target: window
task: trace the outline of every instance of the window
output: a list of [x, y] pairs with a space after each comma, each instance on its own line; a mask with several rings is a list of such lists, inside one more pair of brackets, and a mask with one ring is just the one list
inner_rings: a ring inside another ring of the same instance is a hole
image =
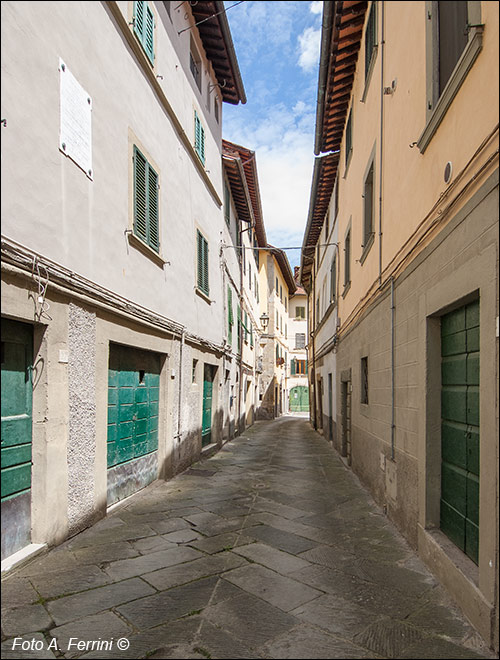
[[243, 322], [244, 342], [248, 344], [248, 333], [249, 335], [248, 328], [248, 315], [246, 311], [244, 311], [244, 315], [243, 316], [244, 320]]
[[371, 63], [374, 58], [376, 50], [376, 2], [373, 2], [370, 9], [365, 35], [365, 81], [368, 79], [370, 70]]
[[284, 303], [285, 307], [285, 311], [288, 311], [288, 301], [286, 296], [285, 295]]
[[279, 316], [277, 310], [276, 313], [276, 329], [279, 329]]
[[214, 97], [214, 113], [217, 123], [219, 123], [219, 105], [217, 97]]
[[227, 297], [228, 307], [228, 341], [231, 346], [232, 344], [232, 330], [234, 323], [233, 313], [232, 300], [232, 288], [228, 285]]
[[279, 287], [278, 278], [276, 277], [275, 287], [276, 293], [277, 296], [279, 292]]
[[364, 356], [361, 360], [361, 404], [368, 404], [368, 358]]
[[291, 375], [307, 375], [307, 361], [305, 360], [291, 359]]
[[202, 292], [208, 296], [209, 294], [209, 281], [208, 258], [208, 242], [198, 229], [197, 232], [197, 288]]
[[[239, 352], [241, 349], [241, 309], [239, 303], [237, 306], [237, 346]], [[238, 378], [238, 372], [237, 374], [237, 380]]]
[[335, 303], [336, 299], [337, 279], [337, 260], [335, 255], [332, 260], [330, 271], [330, 303]]
[[348, 119], [346, 127], [345, 136], [345, 164], [346, 168], [348, 167], [352, 153], [353, 148], [352, 143], [352, 108], [351, 110]]
[[305, 340], [306, 336], [305, 333], [296, 333], [295, 336], [295, 349], [297, 350], [306, 348], [305, 347]]
[[374, 236], [373, 225], [374, 193], [374, 163], [372, 161], [364, 182], [364, 190], [363, 194], [364, 200], [364, 211], [363, 234], [363, 242], [362, 247], [364, 251], [367, 251], [371, 245]]
[[208, 111], [210, 111], [210, 81], [208, 81], [207, 84], [207, 93], [206, 106]]
[[287, 324], [285, 324], [285, 329], [284, 333], [285, 335], [285, 339], [287, 339]]
[[224, 215], [226, 223], [229, 228], [230, 225], [230, 192], [229, 187], [225, 181], [224, 186]]
[[281, 284], [280, 287], [280, 301], [283, 302], [283, 290]]
[[196, 48], [196, 47], [193, 39], [191, 35], [190, 46], [190, 69], [197, 86], [201, 92], [201, 59]]
[[249, 264], [249, 288], [251, 291], [252, 287], [252, 273], [251, 264]]
[[133, 19], [134, 32], [147, 56], [151, 63], [154, 64], [154, 16], [148, 2], [139, 0], [134, 2]]
[[417, 143], [419, 150], [423, 153], [434, 135], [482, 48], [481, 1], [454, 1], [450, 0], [445, 2], [426, 2], [426, 91], [426, 125]]
[[159, 182], [157, 174], [150, 164], [134, 144], [133, 167], [134, 203], [134, 234], [155, 251], [159, 252], [160, 243], [159, 238]]
[[195, 150], [203, 165], [205, 165], [205, 132], [200, 119], [196, 111], [195, 110], [194, 119], [194, 137], [195, 135], [194, 146]]
[[195, 383], [196, 381], [196, 370], [198, 362], [198, 360], [197, 359], [193, 359], [192, 366], [192, 383]]
[[345, 260], [344, 277], [344, 288], [346, 289], [350, 285], [351, 277], [350, 271], [351, 251], [351, 230], [349, 229], [346, 235], [345, 239], [344, 256]]
[[298, 320], [302, 319], [305, 320], [305, 307], [303, 306], [296, 306], [295, 311], [295, 319]]

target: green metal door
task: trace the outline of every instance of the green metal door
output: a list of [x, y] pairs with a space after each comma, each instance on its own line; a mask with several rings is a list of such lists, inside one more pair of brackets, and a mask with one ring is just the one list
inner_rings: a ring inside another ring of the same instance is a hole
[[307, 412], [309, 409], [309, 390], [307, 386], [296, 386], [290, 390], [290, 412]]
[[31, 532], [31, 493], [32, 435], [32, 383], [31, 379], [33, 335], [32, 326], [2, 318], [1, 325], [1, 489], [2, 513], [2, 537], [2, 557], [5, 549], [8, 555], [29, 544]]
[[441, 317], [442, 419], [441, 518], [440, 529], [477, 564], [479, 539], [479, 437], [479, 300]]
[[108, 388], [108, 441], [107, 446], [108, 468], [127, 462], [155, 451], [158, 447], [158, 421], [160, 366], [160, 359], [157, 354], [114, 345], [110, 349]]
[[202, 414], [202, 446], [210, 444], [211, 440], [212, 416], [213, 379], [213, 367], [205, 363], [204, 368], [203, 395]]

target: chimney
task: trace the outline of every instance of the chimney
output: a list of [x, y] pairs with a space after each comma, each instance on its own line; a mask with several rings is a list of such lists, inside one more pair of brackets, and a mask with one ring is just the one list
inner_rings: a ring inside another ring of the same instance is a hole
[[297, 279], [299, 275], [300, 267], [301, 266], [295, 266], [294, 269], [294, 279]]

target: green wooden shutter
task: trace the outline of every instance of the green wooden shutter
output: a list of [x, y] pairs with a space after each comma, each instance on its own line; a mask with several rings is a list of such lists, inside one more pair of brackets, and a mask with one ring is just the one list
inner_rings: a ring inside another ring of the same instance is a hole
[[254, 324], [250, 323], [250, 346], [253, 347], [254, 345], [253, 327], [253, 325]]
[[238, 303], [237, 310], [237, 338], [238, 336], [237, 342], [237, 346], [239, 352], [241, 349], [241, 309], [239, 304]]
[[148, 3], [144, 0], [137, 0], [134, 4], [134, 10], [133, 19], [134, 31], [145, 52], [152, 64], [154, 63], [154, 15]]
[[293, 377], [296, 373], [296, 362], [295, 358], [291, 360], [291, 374]]
[[148, 185], [148, 243], [155, 251], [159, 251], [159, 221], [158, 186], [158, 176], [157, 174], [148, 163], [147, 171]]
[[147, 169], [147, 161], [139, 150], [134, 145], [134, 231], [136, 235], [147, 243], [147, 218], [148, 196], [146, 191]]
[[228, 292], [227, 296], [228, 302], [228, 341], [231, 346], [232, 344], [232, 327], [234, 322], [233, 318], [232, 299], [232, 290], [229, 284], [228, 287]]
[[205, 134], [204, 129], [198, 116], [197, 112], [195, 110], [195, 149], [202, 163], [205, 164]]
[[134, 146], [133, 168], [134, 176], [134, 233], [158, 253], [160, 244], [159, 237], [159, 204], [158, 175], [148, 162], [141, 152]]
[[207, 295], [209, 295], [209, 285], [208, 262], [208, 243], [198, 229], [197, 232], [197, 285], [200, 290]]

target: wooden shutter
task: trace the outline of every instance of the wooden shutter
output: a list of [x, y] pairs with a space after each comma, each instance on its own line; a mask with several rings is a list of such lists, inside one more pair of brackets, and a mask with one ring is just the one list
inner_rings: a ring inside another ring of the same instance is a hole
[[195, 110], [195, 149], [202, 163], [205, 164], [205, 134], [204, 129], [198, 116], [197, 112]]
[[148, 196], [146, 188], [147, 172], [147, 161], [138, 149], [134, 146], [134, 231], [136, 235], [147, 243], [147, 218]]
[[137, 0], [134, 4], [134, 12], [133, 17], [134, 31], [145, 52], [152, 64], [154, 63], [154, 15], [148, 3], [144, 0]]
[[296, 373], [296, 361], [294, 357], [291, 361], [291, 374], [293, 377]]
[[239, 304], [238, 303], [237, 310], [237, 338], [238, 336], [237, 343], [238, 351], [242, 350], [241, 349], [241, 309]]
[[208, 243], [201, 233], [197, 229], [197, 285], [200, 290], [207, 295], [209, 294], [208, 260]]
[[232, 299], [232, 289], [228, 284], [228, 292], [227, 296], [228, 304], [228, 341], [231, 346], [232, 344], [232, 327], [234, 322], [233, 318]]
[[159, 221], [158, 186], [158, 176], [157, 174], [148, 163], [147, 166], [148, 193], [148, 243], [155, 251], [159, 250]]

